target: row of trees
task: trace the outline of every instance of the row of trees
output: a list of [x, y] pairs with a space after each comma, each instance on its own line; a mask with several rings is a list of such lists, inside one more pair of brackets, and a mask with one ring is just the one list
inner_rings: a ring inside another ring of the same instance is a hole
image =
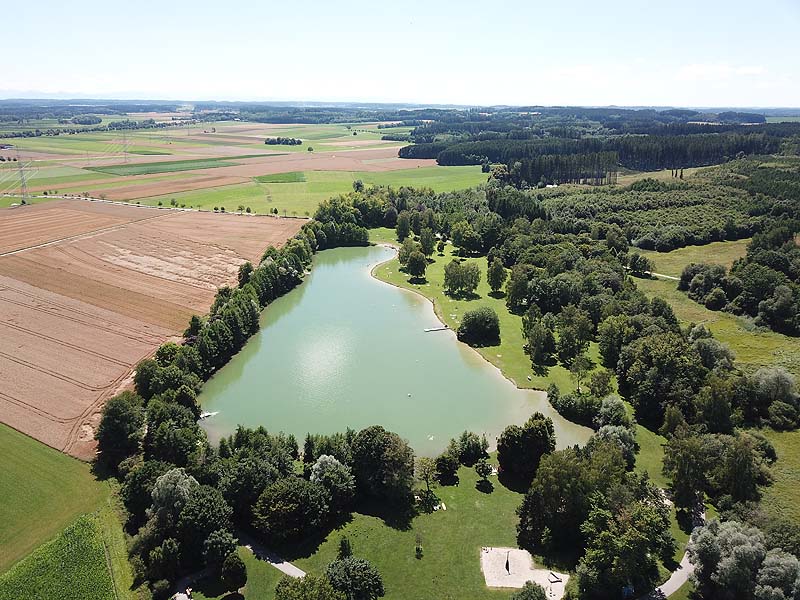
[[267, 145], [285, 145], [289, 146], [298, 145], [302, 145], [303, 142], [302, 139], [287, 137], [282, 137], [270, 137], [266, 138], [264, 143]]

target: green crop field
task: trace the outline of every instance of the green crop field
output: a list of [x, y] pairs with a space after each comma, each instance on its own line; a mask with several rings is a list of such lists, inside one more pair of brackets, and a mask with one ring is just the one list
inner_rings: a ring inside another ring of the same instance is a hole
[[[251, 183], [239, 184], [139, 199], [142, 204], [156, 205], [160, 202], [167, 206], [173, 198], [180, 204], [203, 209], [223, 206], [232, 211], [239, 205], [250, 206], [256, 213], [266, 213], [277, 207], [280, 214], [304, 216], [313, 214], [320, 202], [334, 196], [351, 190], [353, 181], [360, 179], [367, 185], [389, 185], [396, 187], [407, 185], [431, 188], [438, 192], [467, 188], [485, 182], [487, 176], [477, 167], [435, 167], [379, 172], [309, 171], [302, 173], [306, 181], [271, 183], [259, 183], [257, 178]], [[263, 175], [266, 178], [282, 177], [287, 174]], [[300, 177], [292, 173], [291, 177]]]
[[106, 502], [110, 492], [108, 485], [95, 481], [88, 465], [48, 447], [0, 423], [0, 454], [3, 466], [0, 470], [0, 489], [2, 493], [0, 504], [0, 572], [4, 571], [45, 541], [53, 537], [80, 514], [93, 511]]
[[81, 517], [50, 542], [40, 547], [31, 555], [0, 577], [0, 600], [42, 599], [55, 598], [62, 600], [115, 600], [115, 591], [100, 526], [95, 516], [87, 515]]
[[236, 165], [235, 159], [243, 159], [264, 156], [264, 154], [252, 154], [246, 155], [218, 158], [199, 159], [133, 164], [113, 165], [94, 167], [85, 167], [89, 170], [121, 176], [153, 174], [212, 168]]
[[664, 253], [640, 249], [639, 253], [651, 259], [655, 266], [655, 272], [672, 276], [679, 277], [684, 267], [690, 263], [712, 263], [721, 264], [729, 269], [735, 260], [746, 255], [747, 246], [750, 242], [750, 238], [740, 240], [715, 242], [702, 246], [689, 246]]
[[286, 173], [279, 173], [255, 177], [255, 181], [259, 183], [297, 183], [306, 181], [305, 174], [302, 172], [288, 172]]

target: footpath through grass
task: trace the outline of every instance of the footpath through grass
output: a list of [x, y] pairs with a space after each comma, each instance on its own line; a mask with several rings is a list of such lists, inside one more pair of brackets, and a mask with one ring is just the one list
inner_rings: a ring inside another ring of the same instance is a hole
[[108, 485], [97, 481], [91, 473], [89, 465], [67, 456], [0, 423], [0, 454], [2, 461], [0, 472], [0, 488], [2, 495], [0, 502], [0, 574], [28, 554], [36, 547], [55, 536], [79, 515], [96, 510], [107, 502], [111, 491]]

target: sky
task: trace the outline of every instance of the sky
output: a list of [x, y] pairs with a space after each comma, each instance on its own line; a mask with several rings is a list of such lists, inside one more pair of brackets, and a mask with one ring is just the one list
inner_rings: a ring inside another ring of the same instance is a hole
[[800, 107], [800, 0], [605, 0], [482, 0], [342, 0], [330, 1], [219, 0], [110, 2], [95, 0], [29, 0], [15, 4], [3, 30], [4, 61], [0, 62], [0, 97], [79, 97], [186, 100], [280, 100], [396, 102], [480, 105], [590, 105], [726, 107]]

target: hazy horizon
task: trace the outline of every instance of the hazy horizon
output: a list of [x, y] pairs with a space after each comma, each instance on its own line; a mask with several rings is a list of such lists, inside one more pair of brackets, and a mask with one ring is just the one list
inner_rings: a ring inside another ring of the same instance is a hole
[[93, 0], [68, 5], [50, 0], [35, 0], [15, 8], [15, 26], [5, 33], [6, 45], [19, 51], [18, 57], [4, 64], [0, 95], [8, 98], [125, 99], [352, 102], [469, 105], [764, 107], [800, 106], [800, 6], [795, 0], [764, 0], [754, 8], [752, 3], [678, 0], [666, 6], [623, 0], [611, 8], [586, 0], [568, 0], [557, 5], [508, 0], [493, 4], [409, 1], [380, 8], [363, 0], [346, 0], [336, 4], [312, 2], [298, 10], [283, 3], [238, 4], [220, 13], [219, 5], [203, 0], [191, 3], [177, 0], [167, 13], [159, 2], [140, 0], [133, 11]]

